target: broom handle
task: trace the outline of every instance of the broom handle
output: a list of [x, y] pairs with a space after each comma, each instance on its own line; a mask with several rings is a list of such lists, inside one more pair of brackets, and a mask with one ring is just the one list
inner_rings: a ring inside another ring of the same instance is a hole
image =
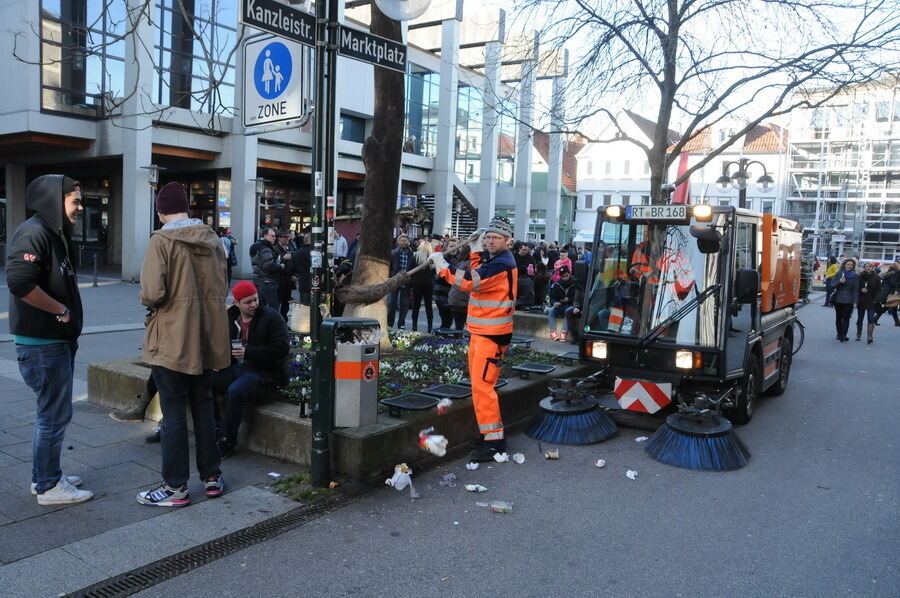
[[[472, 243], [473, 239], [470, 238], [444, 253], [449, 254], [455, 253], [467, 247]], [[411, 269], [407, 271], [407, 274], [411, 275], [420, 271], [430, 266], [430, 262], [426, 261], [425, 263], [418, 265]]]

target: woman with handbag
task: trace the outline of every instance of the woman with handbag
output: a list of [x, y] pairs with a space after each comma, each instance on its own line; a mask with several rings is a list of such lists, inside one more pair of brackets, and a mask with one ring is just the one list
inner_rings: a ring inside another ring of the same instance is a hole
[[873, 342], [873, 336], [875, 325], [875, 314], [876, 298], [879, 294], [881, 287], [881, 283], [878, 275], [874, 270], [874, 265], [870, 262], [863, 264], [863, 271], [859, 276], [859, 291], [857, 300], [856, 341], [861, 341], [863, 321], [864, 315], [867, 323], [867, 345]]
[[835, 308], [837, 340], [844, 342], [849, 341], [848, 332], [851, 315], [859, 293], [859, 277], [855, 271], [856, 263], [854, 259], [846, 259], [842, 262], [840, 271], [833, 277], [835, 282], [835, 290], [832, 296], [831, 301]]
[[898, 307], [900, 307], [900, 261], [895, 261], [886, 271], [881, 274], [881, 290], [876, 301], [881, 306], [874, 320], [875, 324], [878, 325], [878, 321], [883, 313], [888, 312], [892, 315], [895, 325], [900, 327], [900, 317], [898, 317]]

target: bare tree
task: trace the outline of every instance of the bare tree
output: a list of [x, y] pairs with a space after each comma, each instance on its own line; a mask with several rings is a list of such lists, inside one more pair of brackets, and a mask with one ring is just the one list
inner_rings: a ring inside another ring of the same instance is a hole
[[[613, 135], [598, 141], [630, 140], [647, 154], [651, 176], [650, 190], [652, 203], [665, 202], [662, 186], [669, 168], [684, 146], [704, 129], [729, 118], [740, 118], [745, 124], [672, 183], [679, 184], [759, 124], [797, 109], [817, 107], [855, 86], [878, 80], [900, 66], [900, 12], [896, 0], [585, 0], [522, 0], [515, 19], [524, 24], [545, 23], [540, 30], [541, 44], [550, 47], [568, 46], [576, 51], [567, 86], [567, 130], [579, 130], [588, 119], [604, 119]], [[656, 130], [650, 145], [629, 135], [616, 118], [619, 109], [655, 105]], [[682, 138], [671, 147], [666, 135], [676, 121]], [[827, 90], [818, 96], [806, 95], [814, 90]]]
[[[393, 229], [402, 157], [405, 87], [403, 73], [386, 68], [374, 67], [375, 96], [372, 134], [364, 142], [362, 156], [366, 174], [364, 187], [363, 222], [352, 282], [357, 285], [369, 285], [383, 282], [388, 278], [391, 254]], [[402, 41], [400, 23], [386, 16], [372, 3], [370, 32], [395, 41]], [[383, 330], [387, 330], [387, 305], [383, 300], [369, 305], [349, 305], [349, 315], [370, 317], [378, 320]], [[382, 342], [383, 348], [389, 346], [386, 336]]]

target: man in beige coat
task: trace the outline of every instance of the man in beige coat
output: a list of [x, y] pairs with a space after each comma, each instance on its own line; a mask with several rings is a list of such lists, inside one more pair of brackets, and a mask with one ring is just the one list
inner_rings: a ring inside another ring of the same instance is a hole
[[152, 376], [158, 387], [163, 420], [161, 439], [163, 484], [137, 495], [138, 502], [148, 506], [179, 507], [189, 505], [189, 452], [186, 410], [190, 408], [194, 424], [197, 470], [204, 483], [207, 497], [219, 497], [225, 489], [216, 446], [213, 399], [210, 392], [211, 370], [227, 368], [230, 363], [230, 348], [227, 332], [225, 258], [217, 235], [200, 220], [188, 217], [189, 201], [181, 183], [171, 182], [162, 188], [156, 198], [156, 209], [163, 227], [152, 234], [142, 268], [139, 300], [148, 310], [143, 346], [143, 360], [152, 366]]

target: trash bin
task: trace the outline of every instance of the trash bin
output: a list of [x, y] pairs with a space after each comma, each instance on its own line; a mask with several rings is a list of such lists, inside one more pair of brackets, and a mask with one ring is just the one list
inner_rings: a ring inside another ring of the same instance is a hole
[[335, 413], [334, 426], [339, 427], [357, 427], [377, 423], [379, 348], [377, 344], [357, 343], [337, 343], [334, 372], [335, 384]]

